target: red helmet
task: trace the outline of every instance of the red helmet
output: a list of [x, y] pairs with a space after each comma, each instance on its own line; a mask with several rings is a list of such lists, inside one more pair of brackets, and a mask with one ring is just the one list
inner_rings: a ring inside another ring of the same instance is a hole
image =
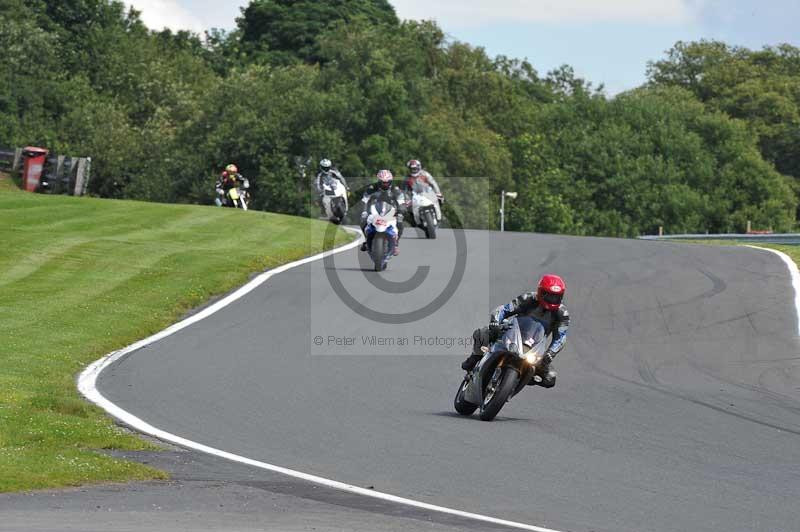
[[389, 189], [392, 185], [393, 177], [392, 173], [388, 170], [380, 170], [377, 174], [377, 178], [380, 184], [380, 187], [385, 190]]
[[420, 160], [409, 160], [406, 165], [407, 166], [412, 177], [416, 177], [420, 174], [422, 170], [422, 166]]
[[566, 286], [563, 280], [559, 276], [552, 274], [546, 274], [539, 280], [537, 291], [537, 299], [542, 307], [550, 311], [556, 311], [560, 306], [566, 290]]

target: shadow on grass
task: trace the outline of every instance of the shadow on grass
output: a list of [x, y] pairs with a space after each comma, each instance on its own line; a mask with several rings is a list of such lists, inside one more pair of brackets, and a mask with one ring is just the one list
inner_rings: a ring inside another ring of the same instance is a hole
[[0, 172], [0, 190], [22, 190], [21, 176], [17, 173], [11, 174], [4, 172]]

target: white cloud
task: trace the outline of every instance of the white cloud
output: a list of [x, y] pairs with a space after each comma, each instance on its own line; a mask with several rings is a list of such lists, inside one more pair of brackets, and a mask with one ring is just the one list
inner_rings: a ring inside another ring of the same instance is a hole
[[202, 32], [205, 28], [200, 19], [181, 6], [177, 0], [127, 0], [126, 4], [141, 12], [141, 19], [147, 27], [156, 30], [161, 30], [166, 27], [172, 30], [189, 30], [197, 32]]
[[523, 23], [538, 22], [568, 23], [609, 22], [684, 23], [695, 20], [695, 6], [696, 0], [493, 0], [391, 0], [399, 15], [403, 19], [434, 19], [448, 27], [474, 27], [497, 23], [519, 22]]

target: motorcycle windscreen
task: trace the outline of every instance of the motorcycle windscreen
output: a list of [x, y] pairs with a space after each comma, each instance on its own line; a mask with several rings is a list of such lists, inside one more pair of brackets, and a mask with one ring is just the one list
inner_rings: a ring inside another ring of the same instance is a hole
[[383, 201], [377, 201], [373, 206], [374, 212], [380, 216], [387, 216], [393, 207], [390, 203]]
[[516, 316], [516, 327], [512, 327], [504, 333], [500, 340], [507, 347], [522, 345], [522, 354], [528, 354], [532, 349], [535, 354], [541, 354], [545, 351], [546, 337], [545, 330], [541, 323], [532, 318], [525, 316]]
[[538, 321], [530, 317], [525, 316], [517, 318], [523, 347], [523, 352], [527, 354], [531, 350], [538, 354], [544, 353], [546, 345], [546, 334], [543, 325]]
[[413, 187], [413, 192], [420, 194], [431, 191], [433, 190], [431, 186], [427, 183], [423, 183], [421, 180], [417, 179]]
[[323, 186], [325, 190], [325, 195], [335, 195], [337, 186], [337, 182], [334, 178], [326, 175], [323, 179]]

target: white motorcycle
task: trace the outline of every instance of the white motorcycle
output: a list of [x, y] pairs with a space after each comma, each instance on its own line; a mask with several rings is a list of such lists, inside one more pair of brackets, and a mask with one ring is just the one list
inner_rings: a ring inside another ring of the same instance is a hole
[[339, 224], [343, 221], [348, 209], [347, 191], [345, 187], [339, 180], [329, 176], [323, 178], [322, 186], [321, 201], [326, 216], [333, 224]]
[[377, 201], [370, 206], [370, 210], [367, 219], [367, 234], [374, 233], [369, 251], [371, 257], [374, 265], [374, 271], [379, 272], [385, 270], [397, 244], [398, 233], [397, 226], [397, 215], [396, 210], [392, 204], [384, 201]]
[[415, 227], [422, 227], [425, 232], [426, 238], [435, 240], [437, 228], [442, 219], [442, 215], [440, 203], [437, 195], [431, 186], [417, 181], [412, 189], [411, 210]]

